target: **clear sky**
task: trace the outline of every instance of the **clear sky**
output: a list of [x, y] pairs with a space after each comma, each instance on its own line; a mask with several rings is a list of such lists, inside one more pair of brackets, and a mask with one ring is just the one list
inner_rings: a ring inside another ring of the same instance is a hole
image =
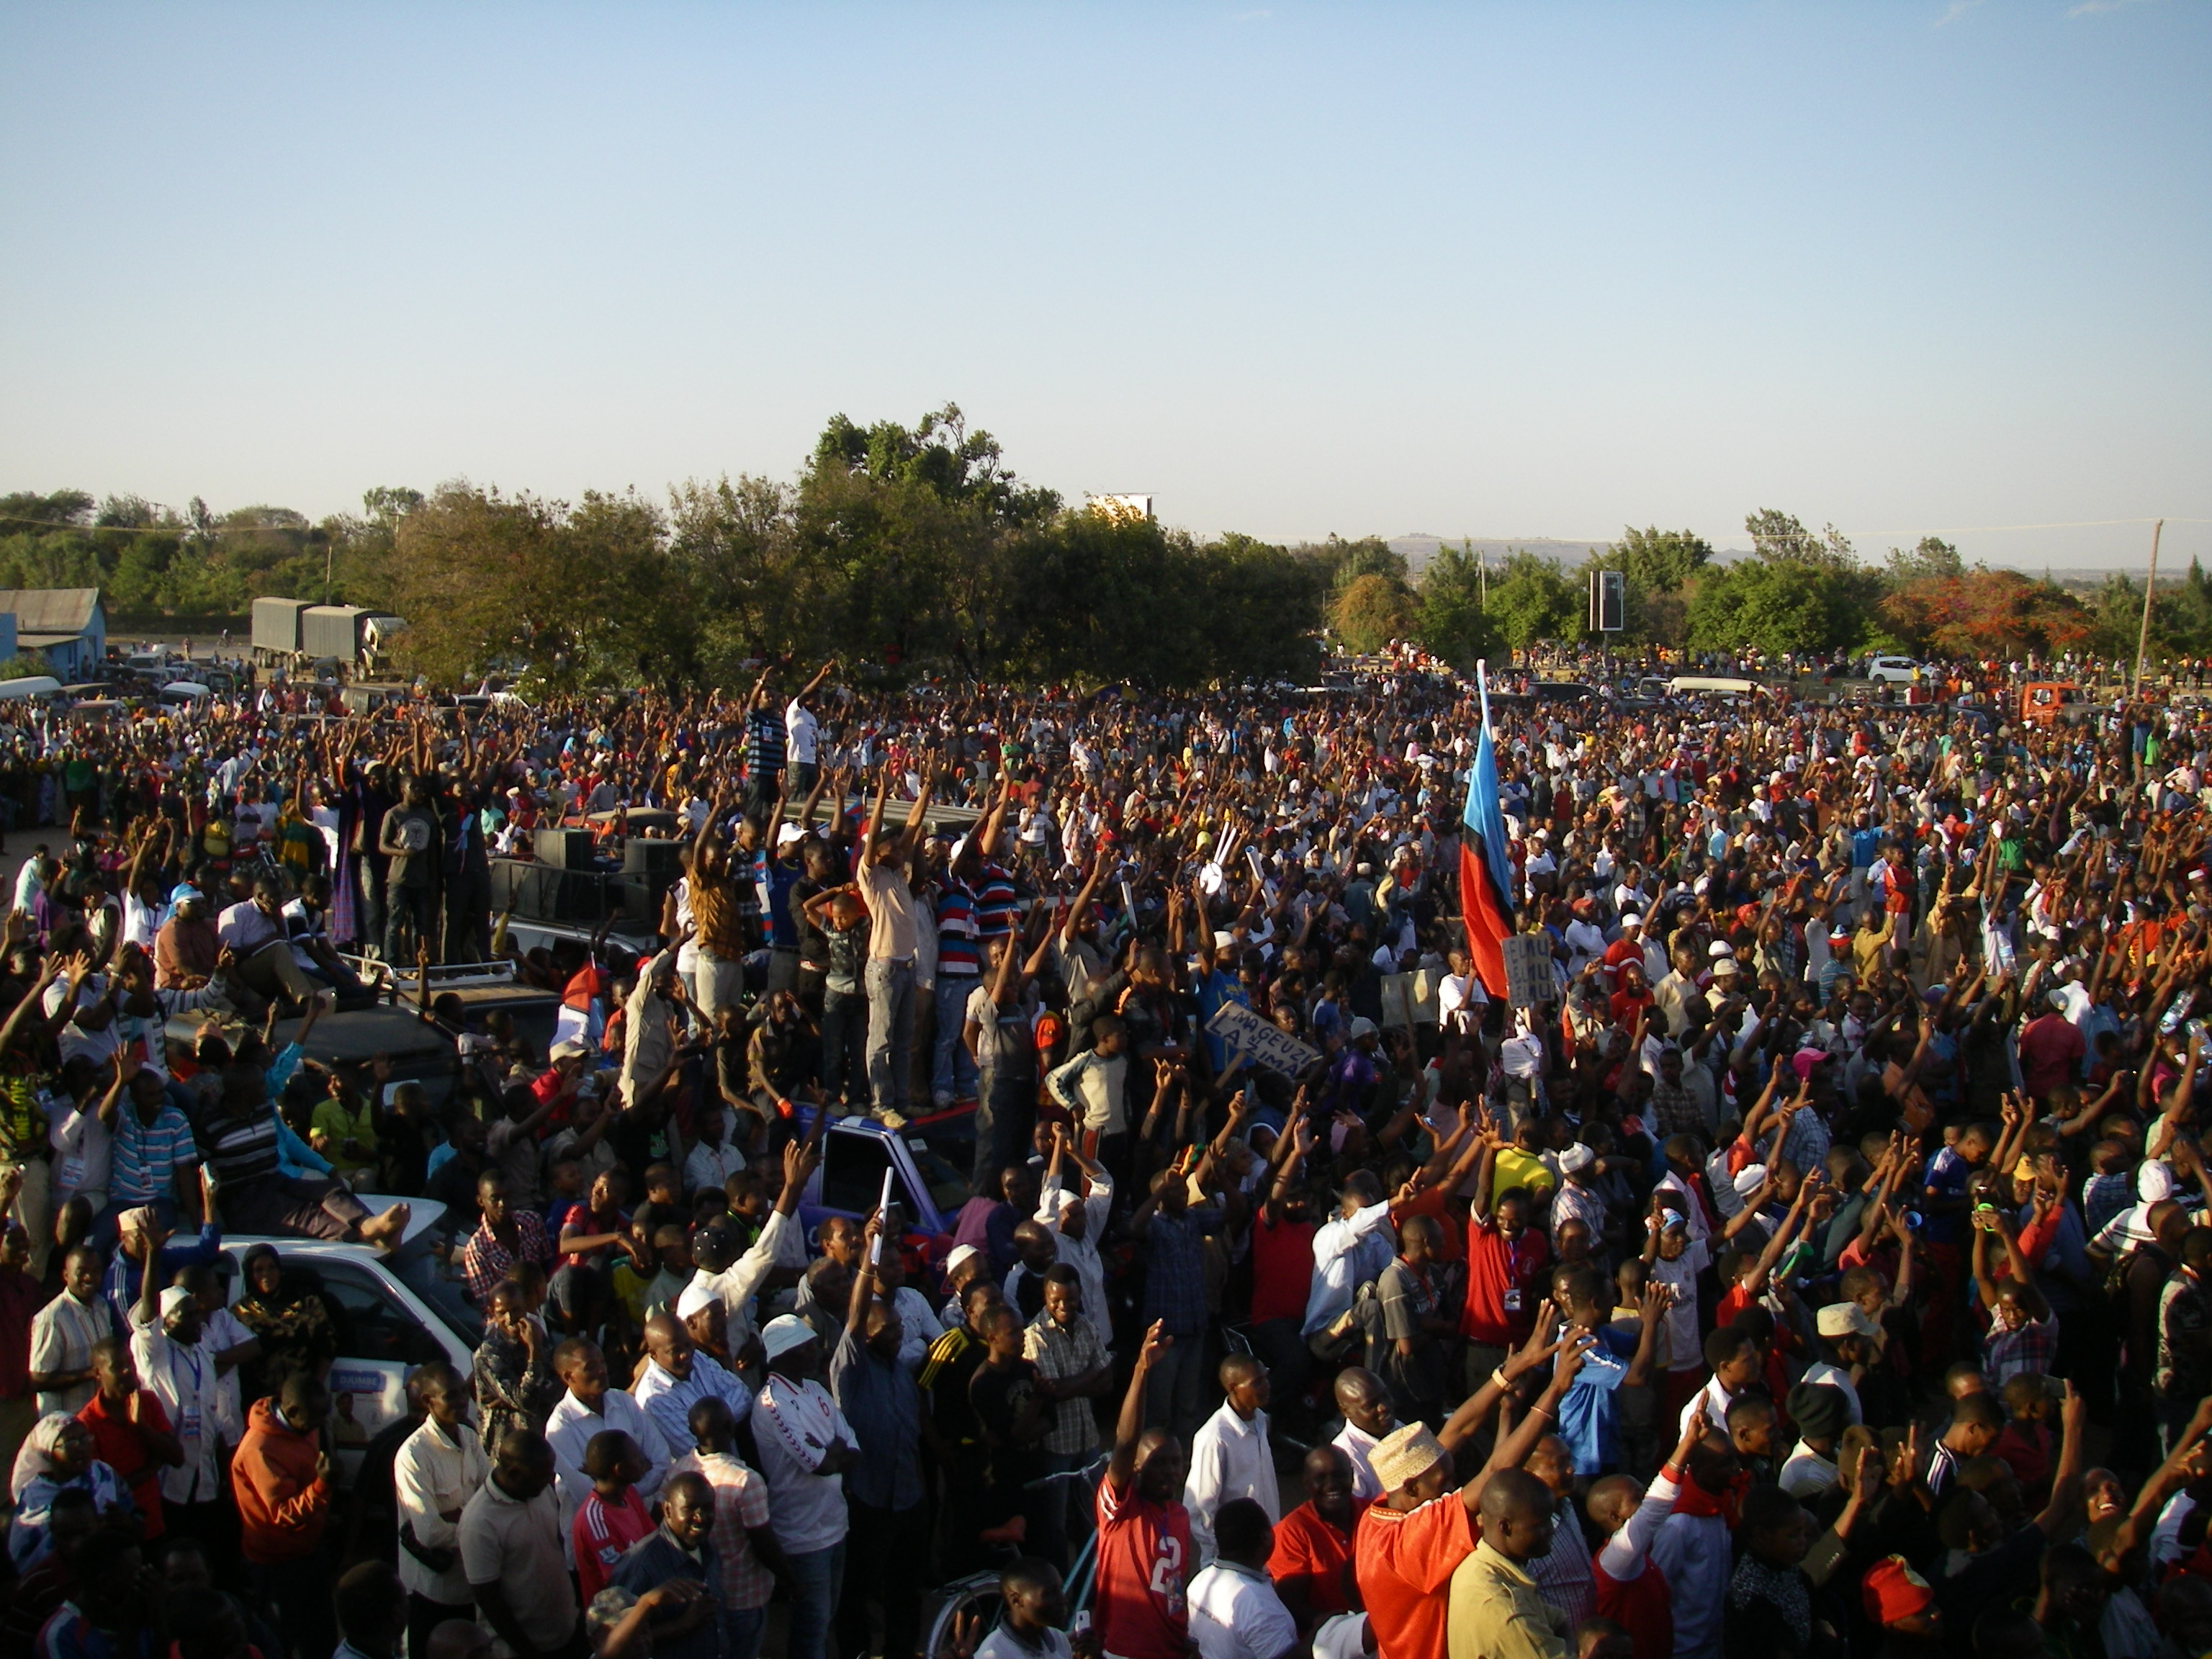
[[[0, 21], [0, 486], [349, 510], [367, 486], [470, 479], [556, 495], [749, 471], [789, 477], [829, 415], [910, 420], [949, 398], [1001, 440], [1017, 471], [1064, 492], [1151, 490], [1170, 523], [1291, 539], [1335, 532], [1600, 538], [1650, 521], [1741, 546], [1744, 513], [1770, 505], [1854, 532], [1863, 551], [1952, 528], [1971, 559], [2064, 567], [2142, 559], [2148, 524], [2022, 532], [1981, 527], [2212, 515], [2212, 11], [2206, 0], [1847, 0], [1832, 4], [965, 4], [44, 3], [6, 0]], [[2212, 523], [2168, 525], [2165, 556], [2212, 556]]]

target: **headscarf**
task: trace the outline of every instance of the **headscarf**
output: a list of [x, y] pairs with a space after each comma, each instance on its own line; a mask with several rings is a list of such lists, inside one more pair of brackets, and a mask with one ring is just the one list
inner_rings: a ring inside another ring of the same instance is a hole
[[[253, 1283], [253, 1268], [259, 1260], [265, 1259], [281, 1264], [281, 1259], [273, 1246], [266, 1243], [255, 1243], [245, 1251], [240, 1261], [240, 1278], [244, 1295], [258, 1297], [259, 1294]], [[278, 1288], [281, 1292], [283, 1283], [280, 1271]]]
[[57, 1474], [54, 1459], [65, 1429], [76, 1420], [70, 1413], [55, 1412], [42, 1415], [27, 1437], [14, 1462], [10, 1480], [10, 1501], [20, 1504], [26, 1489], [33, 1480], [43, 1476], [52, 1479]]

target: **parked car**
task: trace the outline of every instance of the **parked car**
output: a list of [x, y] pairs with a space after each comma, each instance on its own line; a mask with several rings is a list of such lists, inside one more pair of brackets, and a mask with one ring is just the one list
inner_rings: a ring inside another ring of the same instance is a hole
[[[437, 1267], [421, 1242], [442, 1217], [442, 1204], [410, 1199], [413, 1212], [401, 1249], [391, 1255], [364, 1245], [289, 1237], [226, 1236], [216, 1270], [226, 1280], [226, 1302], [234, 1304], [244, 1292], [243, 1258], [255, 1245], [266, 1244], [276, 1249], [287, 1289], [302, 1289], [321, 1300], [337, 1337], [337, 1351], [326, 1380], [332, 1399], [332, 1450], [341, 1485], [351, 1485], [370, 1439], [406, 1413], [404, 1378], [411, 1368], [442, 1359], [468, 1376], [482, 1328], [454, 1292], [435, 1291], [427, 1279]], [[374, 1208], [393, 1200], [368, 1200]]]
[[1907, 656], [1877, 653], [1869, 658], [1865, 677], [1869, 681], [1889, 684], [1911, 684], [1923, 677], [1923, 671], [1919, 664]]
[[[871, 1212], [880, 1200], [885, 1169], [893, 1171], [892, 1200], [902, 1206], [908, 1223], [903, 1242], [909, 1254], [950, 1238], [959, 1209], [969, 1195], [964, 1175], [936, 1152], [922, 1136], [890, 1129], [870, 1118], [834, 1121], [823, 1135], [822, 1160], [802, 1194], [798, 1216], [810, 1235], [831, 1214], [858, 1218]], [[930, 1254], [941, 1257], [941, 1247]]]

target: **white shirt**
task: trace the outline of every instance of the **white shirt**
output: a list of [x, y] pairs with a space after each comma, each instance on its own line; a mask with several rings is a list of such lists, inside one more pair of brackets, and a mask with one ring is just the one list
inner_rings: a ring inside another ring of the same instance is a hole
[[174, 1340], [158, 1322], [139, 1325], [134, 1306], [131, 1349], [141, 1381], [159, 1400], [185, 1454], [182, 1464], [161, 1471], [161, 1486], [164, 1501], [179, 1504], [216, 1501], [221, 1491], [217, 1468], [221, 1389], [214, 1353], [204, 1342], [185, 1343]]
[[619, 1431], [629, 1435], [648, 1462], [648, 1474], [635, 1487], [641, 1500], [650, 1507], [665, 1479], [670, 1452], [659, 1431], [630, 1393], [610, 1388], [602, 1398], [600, 1413], [593, 1413], [571, 1393], [566, 1393], [550, 1414], [544, 1436], [554, 1455], [564, 1556], [573, 1553], [570, 1523], [593, 1482], [582, 1470], [583, 1452], [592, 1437], [603, 1431]]
[[1818, 1361], [1808, 1367], [1801, 1381], [1834, 1387], [1844, 1395], [1848, 1401], [1850, 1421], [1856, 1425], [1863, 1421], [1858, 1393], [1847, 1371], [1826, 1361]]
[[1380, 1441], [1348, 1421], [1331, 1443], [1349, 1457], [1354, 1468], [1355, 1476], [1354, 1496], [1364, 1502], [1382, 1497], [1382, 1490], [1371, 1466], [1371, 1452]]
[[150, 908], [132, 892], [123, 895], [124, 942], [137, 945], [150, 953], [154, 948], [155, 935], [173, 913], [173, 907], [165, 901]]
[[1807, 1499], [1838, 1485], [1838, 1466], [1800, 1441], [1778, 1472], [1778, 1483], [1782, 1490], [1794, 1497]]
[[[711, 1273], [702, 1267], [696, 1270], [693, 1285], [719, 1295], [724, 1302], [728, 1321], [728, 1342], [733, 1352], [757, 1332], [751, 1314], [751, 1302], [761, 1284], [779, 1264], [787, 1239], [796, 1234], [796, 1224], [790, 1214], [779, 1211], [772, 1213], [753, 1245], [738, 1260], [720, 1273]], [[800, 1261], [788, 1265], [804, 1265], [803, 1253]], [[797, 1246], [804, 1253], [802, 1239]]]
[[1312, 1246], [1316, 1268], [1301, 1334], [1310, 1336], [1352, 1307], [1357, 1286], [1376, 1277], [1389, 1263], [1393, 1253], [1388, 1200], [1358, 1210], [1352, 1217], [1336, 1216], [1316, 1232]]
[[801, 703], [794, 700], [787, 704], [785, 713], [787, 758], [792, 764], [811, 764], [817, 760], [819, 725], [816, 717]]
[[1274, 1659], [1298, 1645], [1297, 1627], [1267, 1574], [1231, 1562], [1218, 1561], [1206, 1567], [1191, 1581], [1187, 1594], [1189, 1635], [1198, 1644], [1202, 1659]]
[[[1268, 1413], [1261, 1410], [1249, 1423], [1225, 1401], [1194, 1436], [1184, 1498], [1194, 1551], [1200, 1564], [1212, 1562], [1217, 1555], [1212, 1522], [1223, 1504], [1239, 1498], [1251, 1498], [1264, 1508], [1271, 1522], [1279, 1521], [1282, 1514], [1273, 1455], [1267, 1435]], [[1279, 1648], [1271, 1650], [1266, 1659], [1273, 1659]]]
[[726, 1137], [720, 1146], [711, 1146], [701, 1140], [694, 1145], [687, 1156], [684, 1170], [684, 1182], [687, 1191], [723, 1188], [729, 1177], [748, 1167], [743, 1154], [729, 1139]]
[[1066, 1188], [1064, 1176], [1048, 1180], [1041, 1195], [1035, 1218], [1054, 1236], [1059, 1261], [1073, 1267], [1081, 1282], [1082, 1310], [1105, 1335], [1109, 1322], [1105, 1274], [1096, 1242], [1109, 1223], [1115, 1190], [1112, 1180], [1102, 1173], [1093, 1177], [1091, 1191], [1083, 1201], [1087, 1218], [1084, 1236], [1078, 1239], [1061, 1227], [1058, 1194]]
[[1034, 1650], [1018, 1641], [1004, 1625], [994, 1629], [976, 1650], [974, 1659], [1072, 1659], [1072, 1645], [1067, 1633], [1048, 1627], [1041, 1632], [1042, 1645]]
[[[455, 1438], [428, 1419], [403, 1443], [395, 1458], [393, 1477], [398, 1516], [410, 1528], [416, 1541], [428, 1547], [458, 1549], [458, 1526], [443, 1519], [444, 1511], [463, 1509], [488, 1478], [488, 1461], [477, 1433], [465, 1425]], [[452, 1606], [473, 1600], [464, 1567], [458, 1558], [445, 1572], [435, 1572], [403, 1547], [397, 1553], [401, 1583], [411, 1592]]]
[[1723, 1435], [1727, 1435], [1726, 1413], [1734, 1398], [1716, 1376], [1710, 1380], [1682, 1409], [1678, 1420], [1678, 1432], [1686, 1431], [1694, 1415], [1702, 1413], [1714, 1431]]
[[813, 1381], [797, 1382], [773, 1373], [755, 1402], [754, 1431], [761, 1471], [769, 1486], [771, 1529], [787, 1554], [809, 1553], [832, 1548], [845, 1538], [848, 1522], [842, 1475], [823, 1475], [817, 1472], [833, 1438], [857, 1447], [857, 1437], [829, 1393]]
[[[219, 1404], [216, 1425], [221, 1442], [234, 1448], [242, 1442], [246, 1425], [239, 1372], [234, 1366], [230, 1371], [218, 1373]], [[254, 1333], [234, 1316], [227, 1307], [203, 1316], [200, 1343], [210, 1357], [256, 1339]]]

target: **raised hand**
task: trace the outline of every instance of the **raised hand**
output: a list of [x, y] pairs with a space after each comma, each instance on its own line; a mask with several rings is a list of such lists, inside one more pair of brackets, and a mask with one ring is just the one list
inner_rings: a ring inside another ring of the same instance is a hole
[[1165, 1332], [1164, 1320], [1154, 1322], [1145, 1335], [1136, 1363], [1139, 1368], [1148, 1370], [1160, 1360], [1174, 1345], [1175, 1339]]

